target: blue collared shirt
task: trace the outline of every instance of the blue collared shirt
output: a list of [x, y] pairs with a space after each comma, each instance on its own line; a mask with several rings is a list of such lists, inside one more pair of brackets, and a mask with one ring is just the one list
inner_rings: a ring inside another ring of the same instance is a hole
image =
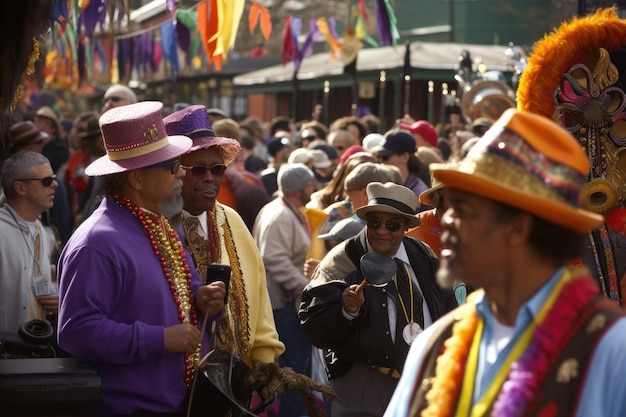
[[[620, 318], [604, 335], [598, 343], [588, 368], [582, 393], [578, 400], [578, 406], [575, 416], [580, 417], [600, 416], [605, 417], [626, 417], [626, 395], [624, 395], [624, 377], [626, 373], [626, 318]], [[414, 387], [416, 375], [421, 365], [425, 347], [438, 324], [437, 322], [419, 335], [412, 345], [400, 381], [383, 417], [407, 416]], [[474, 397], [474, 401], [479, 398], [492, 380], [514, 343], [510, 342], [500, 353], [493, 366], [486, 366], [484, 351], [490, 336], [486, 333], [493, 332], [494, 322], [488, 323], [489, 319], [494, 320], [486, 295], [476, 299], [477, 311], [485, 320], [485, 329], [481, 339], [479, 359]], [[511, 338], [513, 342], [517, 340], [525, 327], [536, 315], [563, 273], [562, 268], [530, 299], [521, 307], [517, 315]]]
[[476, 379], [475, 384], [473, 400], [474, 404], [478, 402], [488, 388], [526, 328], [534, 322], [536, 317], [562, 275], [564, 271], [564, 267], [557, 271], [543, 287], [525, 303], [521, 306], [517, 314], [510, 341], [506, 345], [499, 353], [496, 360], [493, 364], [486, 360], [488, 348], [495, 348], [489, 345], [493, 343], [494, 330], [496, 326], [496, 319], [491, 309], [489, 300], [483, 293], [477, 298], [476, 309], [477, 313], [484, 321], [484, 329], [480, 344], [477, 373], [480, 377]]

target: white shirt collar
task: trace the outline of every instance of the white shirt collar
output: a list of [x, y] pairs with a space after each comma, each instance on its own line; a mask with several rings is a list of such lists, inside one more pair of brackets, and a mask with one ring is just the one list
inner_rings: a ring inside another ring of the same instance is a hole
[[183, 210], [183, 213], [184, 217], [195, 217], [199, 222], [200, 226], [200, 230], [197, 230], [199, 234], [206, 239], [208, 238], [207, 221], [207, 213], [208, 212], [204, 211], [200, 214], [196, 216], [195, 216], [191, 214], [185, 210]]

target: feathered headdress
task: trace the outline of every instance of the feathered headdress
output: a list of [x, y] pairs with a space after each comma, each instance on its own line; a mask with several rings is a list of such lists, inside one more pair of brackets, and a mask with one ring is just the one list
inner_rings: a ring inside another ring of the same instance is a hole
[[587, 250], [582, 260], [592, 271], [602, 292], [615, 300], [622, 301], [622, 295], [626, 293], [626, 156], [626, 21], [619, 18], [615, 9], [599, 9], [592, 15], [572, 19], [536, 43], [520, 80], [517, 92], [517, 101], [519, 110], [537, 113], [555, 120], [574, 135], [586, 153], [591, 163], [591, 169], [583, 193], [583, 204], [586, 209], [605, 215], [606, 223], [589, 234]]
[[528, 65], [521, 77], [517, 92], [518, 109], [541, 114], [547, 117], [552, 117], [556, 106], [553, 96], [563, 77], [574, 64], [583, 63], [591, 53], [601, 47], [610, 52], [622, 49], [626, 44], [626, 21], [619, 18], [614, 9], [600, 9], [595, 14], [576, 18], [563, 24], [553, 32], [547, 35], [533, 46], [533, 50], [528, 60]]

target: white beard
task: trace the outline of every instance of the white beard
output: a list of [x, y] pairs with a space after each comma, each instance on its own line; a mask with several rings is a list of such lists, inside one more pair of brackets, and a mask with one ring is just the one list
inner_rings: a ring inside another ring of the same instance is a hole
[[182, 187], [182, 180], [179, 179], [173, 184], [170, 192], [166, 198], [160, 202], [158, 206], [161, 214], [170, 219], [175, 215], [182, 211], [184, 203], [182, 195], [180, 191], [180, 187]]

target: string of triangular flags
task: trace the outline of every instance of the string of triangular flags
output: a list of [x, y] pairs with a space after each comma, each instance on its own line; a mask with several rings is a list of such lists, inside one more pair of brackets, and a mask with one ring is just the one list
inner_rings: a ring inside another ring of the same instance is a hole
[[[179, 50], [183, 51], [185, 64], [200, 68], [202, 64], [202, 54], [206, 57], [208, 67], [214, 66], [219, 72], [230, 50], [234, 47], [237, 33], [243, 16], [247, 0], [205, 0], [189, 8], [176, 7], [176, 0], [166, 0], [167, 17], [157, 23], [132, 33], [121, 34], [123, 19], [130, 20], [129, 0], [53, 0], [50, 19], [52, 23], [51, 36], [47, 37], [48, 51], [46, 58], [46, 83], [53, 88], [76, 88], [84, 81], [90, 79], [93, 71], [103, 72], [107, 69], [115, 70], [118, 79], [123, 79], [129, 71], [135, 70], [142, 74], [156, 71], [164, 57], [169, 63], [174, 77], [180, 73]], [[370, 17], [364, 0], [349, 0], [351, 12], [346, 31], [341, 40], [336, 32], [336, 22], [334, 18], [320, 17], [309, 21], [308, 33], [301, 45], [298, 41], [303, 27], [303, 19], [286, 15], [282, 41], [282, 61], [283, 65], [293, 61], [295, 70], [299, 69], [303, 59], [312, 53], [314, 41], [323, 37], [329, 45], [331, 60], [340, 55], [345, 65], [353, 60], [364, 42], [374, 46], [395, 45], [399, 37], [395, 16], [389, 0], [374, 0], [378, 41], [369, 35], [366, 28], [370, 23]], [[255, 1], [251, 1], [248, 10], [248, 29], [250, 34], [259, 29], [265, 41], [269, 39], [273, 31], [270, 10]], [[119, 34], [108, 37], [96, 35], [107, 33], [107, 26]]]

